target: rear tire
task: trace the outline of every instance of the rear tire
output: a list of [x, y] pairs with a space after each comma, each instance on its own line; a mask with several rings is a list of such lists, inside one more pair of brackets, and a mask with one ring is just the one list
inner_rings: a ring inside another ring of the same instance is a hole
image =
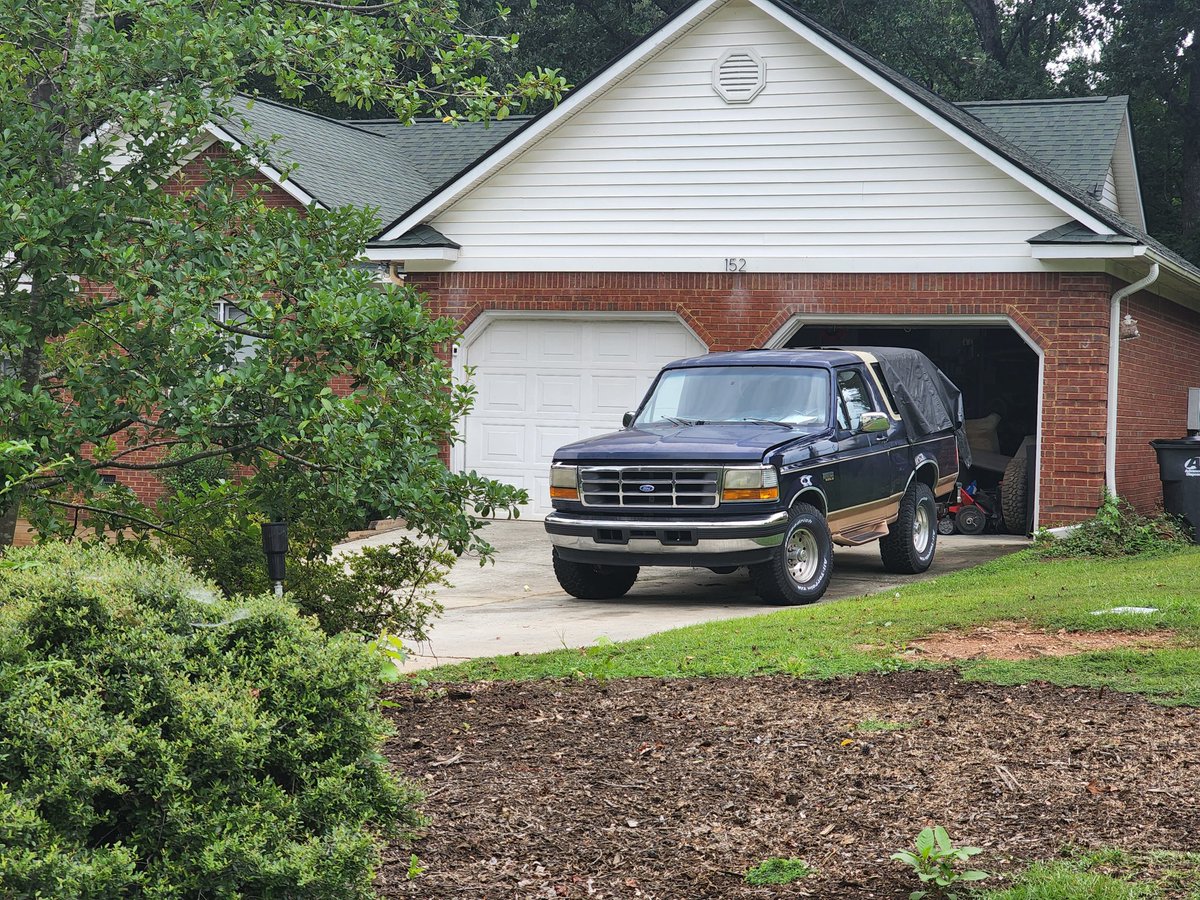
[[1027, 533], [1026, 527], [1028, 506], [1027, 499], [1028, 461], [1023, 448], [1012, 459], [1006, 468], [1001, 485], [1001, 507], [1006, 531], [1011, 534], [1023, 535]]
[[937, 517], [935, 499], [929, 486], [921, 482], [913, 481], [901, 499], [899, 516], [887, 535], [879, 541], [881, 558], [885, 569], [889, 572], [901, 574], [918, 574], [927, 570], [932, 563], [936, 549], [938, 531], [936, 527]]
[[825, 593], [832, 573], [832, 537], [824, 517], [813, 505], [804, 502], [795, 504], [790, 513], [789, 524], [783, 540], [770, 560], [749, 567], [750, 578], [756, 592], [765, 602], [780, 605], [801, 605], [815, 602]]
[[592, 600], [616, 599], [624, 596], [636, 581], [639, 571], [639, 567], [602, 565], [573, 562], [561, 559], [556, 551], [552, 554], [554, 572], [560, 585], [565, 592], [579, 599]]

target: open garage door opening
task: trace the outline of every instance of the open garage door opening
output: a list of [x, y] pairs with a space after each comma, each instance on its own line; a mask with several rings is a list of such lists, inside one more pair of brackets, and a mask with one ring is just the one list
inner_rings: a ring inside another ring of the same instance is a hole
[[[976, 464], [961, 476], [965, 488], [973, 485], [985, 511], [982, 526], [988, 530], [1004, 529], [1012, 533], [1025, 533], [1032, 527], [1036, 487], [1036, 441], [1038, 432], [1040, 357], [1018, 332], [1006, 324], [935, 325], [917, 324], [876, 325], [826, 323], [804, 324], [782, 345], [790, 348], [824, 346], [892, 346], [916, 349], [926, 354], [961, 389], [968, 423], [967, 432]], [[979, 516], [961, 520], [970, 528], [979, 526]]]

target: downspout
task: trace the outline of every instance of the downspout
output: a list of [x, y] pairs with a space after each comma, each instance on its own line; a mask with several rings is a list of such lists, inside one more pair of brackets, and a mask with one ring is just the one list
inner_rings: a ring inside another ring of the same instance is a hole
[[1112, 295], [1110, 307], [1107, 401], [1106, 454], [1105, 460], [1106, 486], [1111, 496], [1117, 496], [1116, 473], [1116, 458], [1117, 446], [1120, 327], [1121, 321], [1120, 308], [1123, 300], [1153, 284], [1159, 277], [1160, 268], [1158, 262], [1152, 262], [1148, 273], [1145, 277], [1118, 290]]

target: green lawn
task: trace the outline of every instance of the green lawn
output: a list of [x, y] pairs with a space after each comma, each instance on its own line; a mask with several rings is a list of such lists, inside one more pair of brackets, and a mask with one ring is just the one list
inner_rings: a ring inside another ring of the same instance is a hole
[[[435, 681], [561, 677], [706, 676], [781, 673], [817, 678], [900, 668], [913, 664], [896, 657], [908, 642], [936, 631], [973, 626], [999, 620], [1020, 620], [1052, 630], [1147, 630], [1169, 628], [1178, 631], [1178, 647], [1155, 651], [1102, 652], [1016, 663], [988, 661], [964, 662], [960, 666], [966, 678], [1015, 683], [1034, 679], [1144, 693], [1162, 703], [1200, 705], [1200, 547], [1166, 555], [1113, 559], [1040, 560], [1026, 550], [975, 568], [876, 595], [678, 629], [623, 643], [602, 642], [585, 650], [566, 650], [537, 655], [498, 657], [435, 669], [422, 675]], [[1151, 615], [1092, 615], [1092, 611], [1117, 606], [1154, 606], [1160, 611]]]
[[1116, 848], [1105, 848], [1090, 850], [1068, 848], [1058, 859], [1034, 864], [1014, 879], [1014, 883], [1008, 888], [985, 890], [969, 895], [977, 900], [1157, 900], [1167, 895], [1200, 898], [1200, 854], [1169, 851], [1130, 852]]

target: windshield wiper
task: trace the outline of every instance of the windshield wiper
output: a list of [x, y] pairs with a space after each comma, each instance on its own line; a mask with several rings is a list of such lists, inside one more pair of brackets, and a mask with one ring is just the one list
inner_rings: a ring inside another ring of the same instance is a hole
[[729, 423], [744, 423], [762, 425], [772, 425], [784, 428], [790, 430], [794, 430], [794, 425], [790, 423], [775, 420], [752, 418], [744, 418], [735, 420], [728, 420]]
[[663, 416], [661, 421], [666, 421], [674, 425], [683, 427], [704, 424], [706, 424], [700, 420], [693, 420], [669, 416]]

